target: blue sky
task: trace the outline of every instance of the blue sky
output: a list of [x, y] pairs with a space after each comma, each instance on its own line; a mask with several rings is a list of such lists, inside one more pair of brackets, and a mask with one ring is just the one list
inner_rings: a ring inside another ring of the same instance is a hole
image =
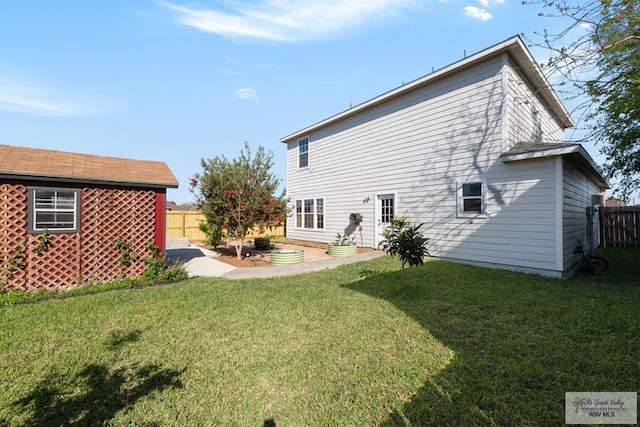
[[[538, 17], [541, 5], [522, 5], [520, 0], [258, 0], [254, 1], [216, 0], [110, 0], [106, 1], [50, 0], [3, 1], [0, 7], [0, 143], [130, 158], [166, 161], [181, 185], [178, 190], [168, 190], [168, 199], [181, 203], [192, 201], [188, 179], [201, 170], [200, 159], [223, 154], [234, 159], [246, 140], [254, 150], [259, 144], [274, 153], [274, 172], [285, 181], [285, 148], [280, 138], [444, 66], [520, 33], [532, 39], [535, 31], [562, 29], [562, 21]], [[542, 62], [547, 52], [532, 49], [533, 56]], [[602, 161], [595, 147], [586, 146], [598, 163]]]

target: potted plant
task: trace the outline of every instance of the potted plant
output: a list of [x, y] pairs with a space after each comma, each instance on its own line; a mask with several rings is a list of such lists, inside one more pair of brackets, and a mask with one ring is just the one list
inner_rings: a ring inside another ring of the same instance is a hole
[[346, 256], [355, 255], [357, 252], [357, 246], [355, 243], [355, 238], [344, 235], [337, 233], [336, 240], [328, 245], [328, 254], [332, 256]]

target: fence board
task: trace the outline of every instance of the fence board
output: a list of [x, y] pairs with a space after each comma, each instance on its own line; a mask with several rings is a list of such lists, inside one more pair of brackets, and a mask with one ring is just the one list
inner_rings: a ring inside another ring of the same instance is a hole
[[[203, 242], [206, 238], [204, 233], [199, 230], [199, 223], [205, 221], [205, 216], [199, 211], [173, 211], [166, 211], [166, 237], [185, 237], [191, 242]], [[284, 227], [277, 227], [261, 233], [257, 230], [252, 231], [246, 238], [262, 237], [267, 234], [277, 237], [285, 236]]]
[[632, 207], [604, 207], [600, 209], [600, 230], [603, 247], [640, 247], [640, 207], [634, 206]]
[[206, 220], [200, 211], [167, 211], [166, 216], [166, 233], [167, 237], [185, 237], [190, 241], [204, 241], [206, 237], [199, 229], [199, 223]]

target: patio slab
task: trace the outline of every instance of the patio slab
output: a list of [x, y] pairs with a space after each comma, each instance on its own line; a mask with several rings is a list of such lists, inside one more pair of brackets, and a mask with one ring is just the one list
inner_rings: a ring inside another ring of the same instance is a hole
[[[222, 277], [230, 279], [263, 278], [293, 275], [333, 268], [345, 264], [368, 260], [385, 255], [385, 252], [372, 250], [346, 257], [331, 257], [323, 253], [323, 251], [316, 248], [301, 247], [305, 252], [305, 261], [301, 263], [265, 267], [239, 268], [215, 259], [217, 253], [195, 245], [188, 244], [181, 247], [174, 247], [166, 250], [166, 256], [169, 263], [178, 261], [183, 262], [189, 277]], [[293, 245], [287, 245], [289, 249]]]

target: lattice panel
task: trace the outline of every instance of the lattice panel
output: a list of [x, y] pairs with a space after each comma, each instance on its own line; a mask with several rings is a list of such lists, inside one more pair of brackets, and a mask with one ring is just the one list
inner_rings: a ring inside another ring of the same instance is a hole
[[22, 185], [4, 184], [0, 184], [0, 259], [1, 263], [0, 272], [0, 287], [6, 287], [10, 289], [26, 289], [26, 272], [21, 269], [16, 270], [9, 278], [7, 270], [10, 257], [14, 255], [16, 248], [21, 247], [26, 253], [27, 223], [27, 213], [28, 209], [27, 194], [27, 187]]
[[58, 290], [70, 288], [79, 285], [80, 269], [80, 235], [76, 233], [65, 233], [61, 234], [49, 234], [50, 247], [38, 254], [35, 250], [39, 243], [40, 235], [28, 235], [29, 246], [27, 272], [29, 289], [39, 289]]
[[[85, 188], [82, 192], [82, 248], [83, 260], [82, 275], [83, 281], [92, 282], [104, 282], [116, 279], [122, 275], [129, 277], [136, 277], [142, 274], [147, 267], [143, 259], [150, 256], [147, 245], [154, 242], [155, 232], [155, 195], [152, 191], [104, 189]], [[117, 239], [121, 239], [131, 245], [131, 253], [135, 258], [129, 267], [123, 267], [119, 260], [121, 254], [114, 243]]]

